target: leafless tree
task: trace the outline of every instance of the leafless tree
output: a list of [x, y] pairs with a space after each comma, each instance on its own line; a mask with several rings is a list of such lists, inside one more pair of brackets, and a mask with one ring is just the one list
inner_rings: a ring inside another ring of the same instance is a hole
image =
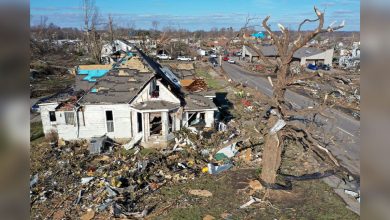
[[108, 25], [110, 36], [110, 41], [113, 42], [114, 42], [114, 26], [113, 28], [114, 23], [113, 19], [111, 15], [109, 15], [108, 21]]
[[84, 22], [85, 40], [89, 53], [91, 53], [92, 58], [98, 63], [100, 63], [101, 59], [101, 51], [103, 43], [100, 34], [99, 34], [97, 29], [100, 24], [99, 21], [100, 18], [98, 9], [95, 4], [95, 0], [82, 0], [82, 8], [84, 16]]
[[[327, 96], [322, 104], [312, 109], [297, 110], [292, 108], [290, 104], [285, 100], [285, 93], [288, 87], [292, 86], [297, 80], [304, 80], [316, 76], [312, 73], [308, 74], [294, 75], [290, 70], [290, 65], [293, 60], [293, 54], [299, 49], [304, 46], [311, 40], [322, 33], [331, 32], [342, 28], [345, 24], [343, 23], [336, 27], [330, 26], [324, 29], [324, 13], [314, 7], [314, 11], [317, 17], [316, 19], [305, 19], [299, 25], [297, 32], [296, 38], [292, 38], [292, 31], [279, 23], [280, 34], [272, 31], [268, 22], [271, 16], [267, 16], [262, 22], [261, 25], [271, 37], [277, 49], [278, 55], [276, 64], [273, 64], [268, 58], [263, 55], [262, 51], [251, 42], [243, 40], [245, 45], [253, 49], [266, 64], [274, 67], [277, 76], [276, 83], [273, 83], [273, 96], [270, 104], [274, 114], [270, 114], [267, 124], [268, 129], [274, 127], [277, 122], [282, 120], [287, 124], [282, 129], [276, 132], [269, 132], [265, 138], [265, 144], [263, 152], [262, 169], [260, 179], [266, 183], [271, 184], [275, 183], [277, 172], [281, 163], [282, 145], [283, 141], [289, 138], [297, 141], [314, 151], [323, 158], [329, 159], [338, 166], [338, 162], [328, 150], [321, 146], [319, 142], [311, 136], [311, 132], [307, 126], [299, 125], [291, 119], [295, 116], [306, 116], [310, 114], [319, 114], [325, 107]], [[317, 27], [311, 31], [302, 31], [303, 24], [317, 22]], [[248, 18], [244, 27], [240, 30], [241, 35], [247, 29], [253, 27], [248, 25], [250, 21], [258, 18], [252, 19]]]
[[154, 31], [156, 32], [158, 30], [159, 22], [157, 21], [152, 21], [152, 26]]
[[46, 32], [47, 26], [48, 17], [46, 16], [40, 16], [40, 21], [38, 27], [37, 25], [38, 33], [37, 31], [37, 36], [41, 39], [47, 38]]

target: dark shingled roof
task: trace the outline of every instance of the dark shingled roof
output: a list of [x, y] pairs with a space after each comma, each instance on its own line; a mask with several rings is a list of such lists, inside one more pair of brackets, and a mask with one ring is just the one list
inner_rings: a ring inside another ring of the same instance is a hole
[[192, 94], [188, 94], [185, 98], [186, 103], [185, 110], [198, 110], [215, 109], [217, 108], [213, 101], [212, 100], [201, 95]]
[[[274, 45], [271, 45], [267, 46], [260, 46], [260, 49], [264, 56], [268, 57], [273, 56], [277, 56], [277, 51], [275, 46]], [[251, 47], [245, 46], [248, 51], [253, 55], [251, 56], [258, 56], [257, 52], [253, 49]]]
[[154, 74], [148, 73], [139, 73], [135, 70], [124, 69], [120, 70], [116, 69], [110, 71], [104, 76], [99, 79], [93, 87], [98, 92], [88, 92], [80, 101], [80, 103], [99, 103], [103, 104], [110, 103], [110, 104], [117, 103], [129, 103], [138, 93], [149, 80], [154, 77]]
[[177, 104], [165, 101], [148, 101], [144, 102], [140, 102], [132, 107], [138, 110], [169, 110], [181, 107], [179, 103]]
[[268, 45], [270, 46], [261, 46], [260, 48], [264, 56], [277, 56], [278, 53], [276, 47], [272, 45]]
[[303, 57], [306, 57], [315, 55], [323, 52], [324, 51], [318, 48], [312, 47], [303, 47], [299, 49], [294, 53], [293, 57], [295, 58], [299, 58], [299, 59]]
[[76, 74], [75, 79], [75, 91], [80, 91], [80, 90], [84, 91], [88, 91], [92, 88], [95, 83], [96, 82], [90, 82], [86, 80], [82, 80], [86, 77], [86, 75], [82, 75]]

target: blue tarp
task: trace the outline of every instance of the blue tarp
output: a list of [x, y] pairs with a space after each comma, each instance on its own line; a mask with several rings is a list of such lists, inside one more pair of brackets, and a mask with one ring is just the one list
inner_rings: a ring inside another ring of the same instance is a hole
[[96, 82], [96, 78], [99, 78], [105, 75], [109, 70], [78, 70], [78, 74], [81, 75], [88, 75], [82, 80], [86, 80], [90, 82]]
[[252, 36], [256, 38], [264, 39], [266, 36], [263, 32], [257, 32], [259, 33], [255, 33], [250, 36]]

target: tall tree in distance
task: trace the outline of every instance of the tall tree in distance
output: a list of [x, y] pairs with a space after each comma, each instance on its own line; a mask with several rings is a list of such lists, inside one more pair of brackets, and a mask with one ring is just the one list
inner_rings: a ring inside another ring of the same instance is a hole
[[101, 51], [103, 43], [100, 34], [99, 34], [97, 29], [100, 24], [99, 21], [100, 20], [98, 8], [96, 7], [95, 2], [94, 0], [82, 0], [82, 5], [84, 24], [84, 30], [85, 36], [84, 40], [87, 46], [89, 52], [96, 63], [100, 63], [101, 61]]
[[108, 26], [110, 35], [110, 39], [111, 43], [113, 43], [115, 38], [114, 33], [114, 29], [113, 24], [114, 26], [114, 21], [111, 15], [109, 15], [108, 22]]

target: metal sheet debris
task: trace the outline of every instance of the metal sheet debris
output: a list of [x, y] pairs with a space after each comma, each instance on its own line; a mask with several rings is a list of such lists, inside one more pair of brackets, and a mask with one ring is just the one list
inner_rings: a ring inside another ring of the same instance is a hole
[[282, 129], [286, 124], [286, 123], [283, 119], [279, 119], [276, 123], [270, 130], [270, 134], [274, 134]]
[[140, 134], [139, 134], [133, 138], [130, 142], [124, 145], [123, 145], [126, 150], [129, 150], [133, 148], [137, 143], [141, 141], [143, 137], [142, 133]]
[[218, 161], [231, 158], [235, 156], [237, 154], [238, 150], [236, 148], [236, 144], [238, 143], [234, 143], [230, 145], [225, 147], [218, 151], [215, 155], [215, 159]]
[[208, 169], [208, 173], [211, 174], [218, 174], [229, 169], [234, 165], [230, 164], [226, 164], [218, 166], [212, 165], [214, 164], [209, 163], [207, 167]]
[[251, 196], [250, 195], [250, 200], [246, 203], [240, 206], [240, 209], [242, 209], [246, 208], [251, 205], [255, 203], [258, 203], [262, 201], [261, 199]]

